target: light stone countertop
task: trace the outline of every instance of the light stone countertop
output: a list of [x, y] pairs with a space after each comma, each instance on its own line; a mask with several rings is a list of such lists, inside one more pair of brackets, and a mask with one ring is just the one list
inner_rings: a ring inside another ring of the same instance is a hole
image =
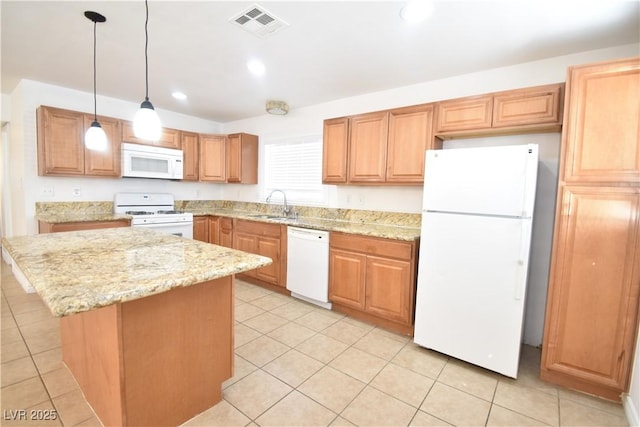
[[108, 229], [66, 232], [4, 238], [1, 243], [28, 282], [33, 286], [54, 315], [60, 317], [140, 298], [261, 267], [273, 262], [269, 258], [219, 246], [139, 228], [115, 228]]
[[413, 227], [397, 225], [362, 222], [307, 217], [291, 218], [263, 218], [267, 214], [262, 213], [258, 213], [229, 210], [218, 210], [204, 211], [190, 211], [196, 216], [209, 215], [242, 219], [283, 224], [290, 226], [304, 228], [327, 231], [339, 232], [407, 241], [413, 241], [419, 239], [421, 230], [420, 227]]

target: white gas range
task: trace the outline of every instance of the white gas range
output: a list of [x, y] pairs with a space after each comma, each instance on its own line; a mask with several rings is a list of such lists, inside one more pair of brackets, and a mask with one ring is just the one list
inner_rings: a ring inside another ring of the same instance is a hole
[[131, 227], [144, 227], [152, 229], [168, 234], [172, 234], [191, 239], [193, 238], [193, 214], [184, 212], [176, 211], [174, 205], [175, 202], [172, 194], [162, 193], [116, 193], [114, 203], [114, 212], [117, 214], [125, 214], [132, 215]]

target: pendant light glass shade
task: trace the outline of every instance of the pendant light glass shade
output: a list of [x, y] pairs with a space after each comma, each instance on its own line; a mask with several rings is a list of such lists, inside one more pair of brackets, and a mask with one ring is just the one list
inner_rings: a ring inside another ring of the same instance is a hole
[[133, 125], [134, 135], [138, 138], [152, 141], [156, 141], [161, 138], [162, 128], [160, 120], [151, 103], [148, 96], [148, 14], [148, 2], [145, 0], [146, 17], [145, 20], [145, 99], [141, 104], [140, 108], [134, 118]]
[[87, 130], [85, 134], [85, 145], [88, 150], [104, 151], [107, 149], [108, 143], [106, 134], [99, 123], [97, 121], [93, 121], [90, 126]]
[[85, 147], [90, 150], [101, 151], [105, 151], [108, 146], [108, 142], [106, 134], [100, 125], [97, 119], [96, 80], [96, 24], [99, 22], [105, 22], [106, 18], [102, 15], [96, 12], [90, 11], [86, 11], [83, 15], [94, 23], [94, 30], [93, 47], [94, 49], [93, 60], [94, 94], [93, 92], [94, 102], [94, 119], [89, 128], [85, 134]]
[[154, 141], [160, 140], [162, 128], [160, 120], [151, 103], [147, 98], [141, 105], [134, 118], [133, 126], [134, 134], [137, 138]]

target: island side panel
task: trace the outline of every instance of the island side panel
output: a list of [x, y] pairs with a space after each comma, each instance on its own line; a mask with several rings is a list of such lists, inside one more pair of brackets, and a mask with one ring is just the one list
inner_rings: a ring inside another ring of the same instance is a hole
[[124, 394], [122, 388], [122, 369], [120, 320], [120, 305], [113, 305], [61, 318], [60, 326], [63, 360], [75, 378], [88, 401], [105, 426], [125, 425], [123, 402]]
[[121, 321], [122, 328], [126, 424], [132, 426], [155, 425], [179, 425], [221, 401], [221, 383], [232, 376], [233, 352], [233, 299], [232, 276], [222, 278], [123, 303]]

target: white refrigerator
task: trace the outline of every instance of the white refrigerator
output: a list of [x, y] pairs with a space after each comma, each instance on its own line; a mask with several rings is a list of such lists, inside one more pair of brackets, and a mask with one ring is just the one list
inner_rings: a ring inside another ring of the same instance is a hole
[[424, 192], [416, 301], [414, 341], [419, 345], [454, 357], [513, 378], [517, 378], [523, 321], [538, 162], [538, 145], [530, 145], [434, 150], [426, 151]]

